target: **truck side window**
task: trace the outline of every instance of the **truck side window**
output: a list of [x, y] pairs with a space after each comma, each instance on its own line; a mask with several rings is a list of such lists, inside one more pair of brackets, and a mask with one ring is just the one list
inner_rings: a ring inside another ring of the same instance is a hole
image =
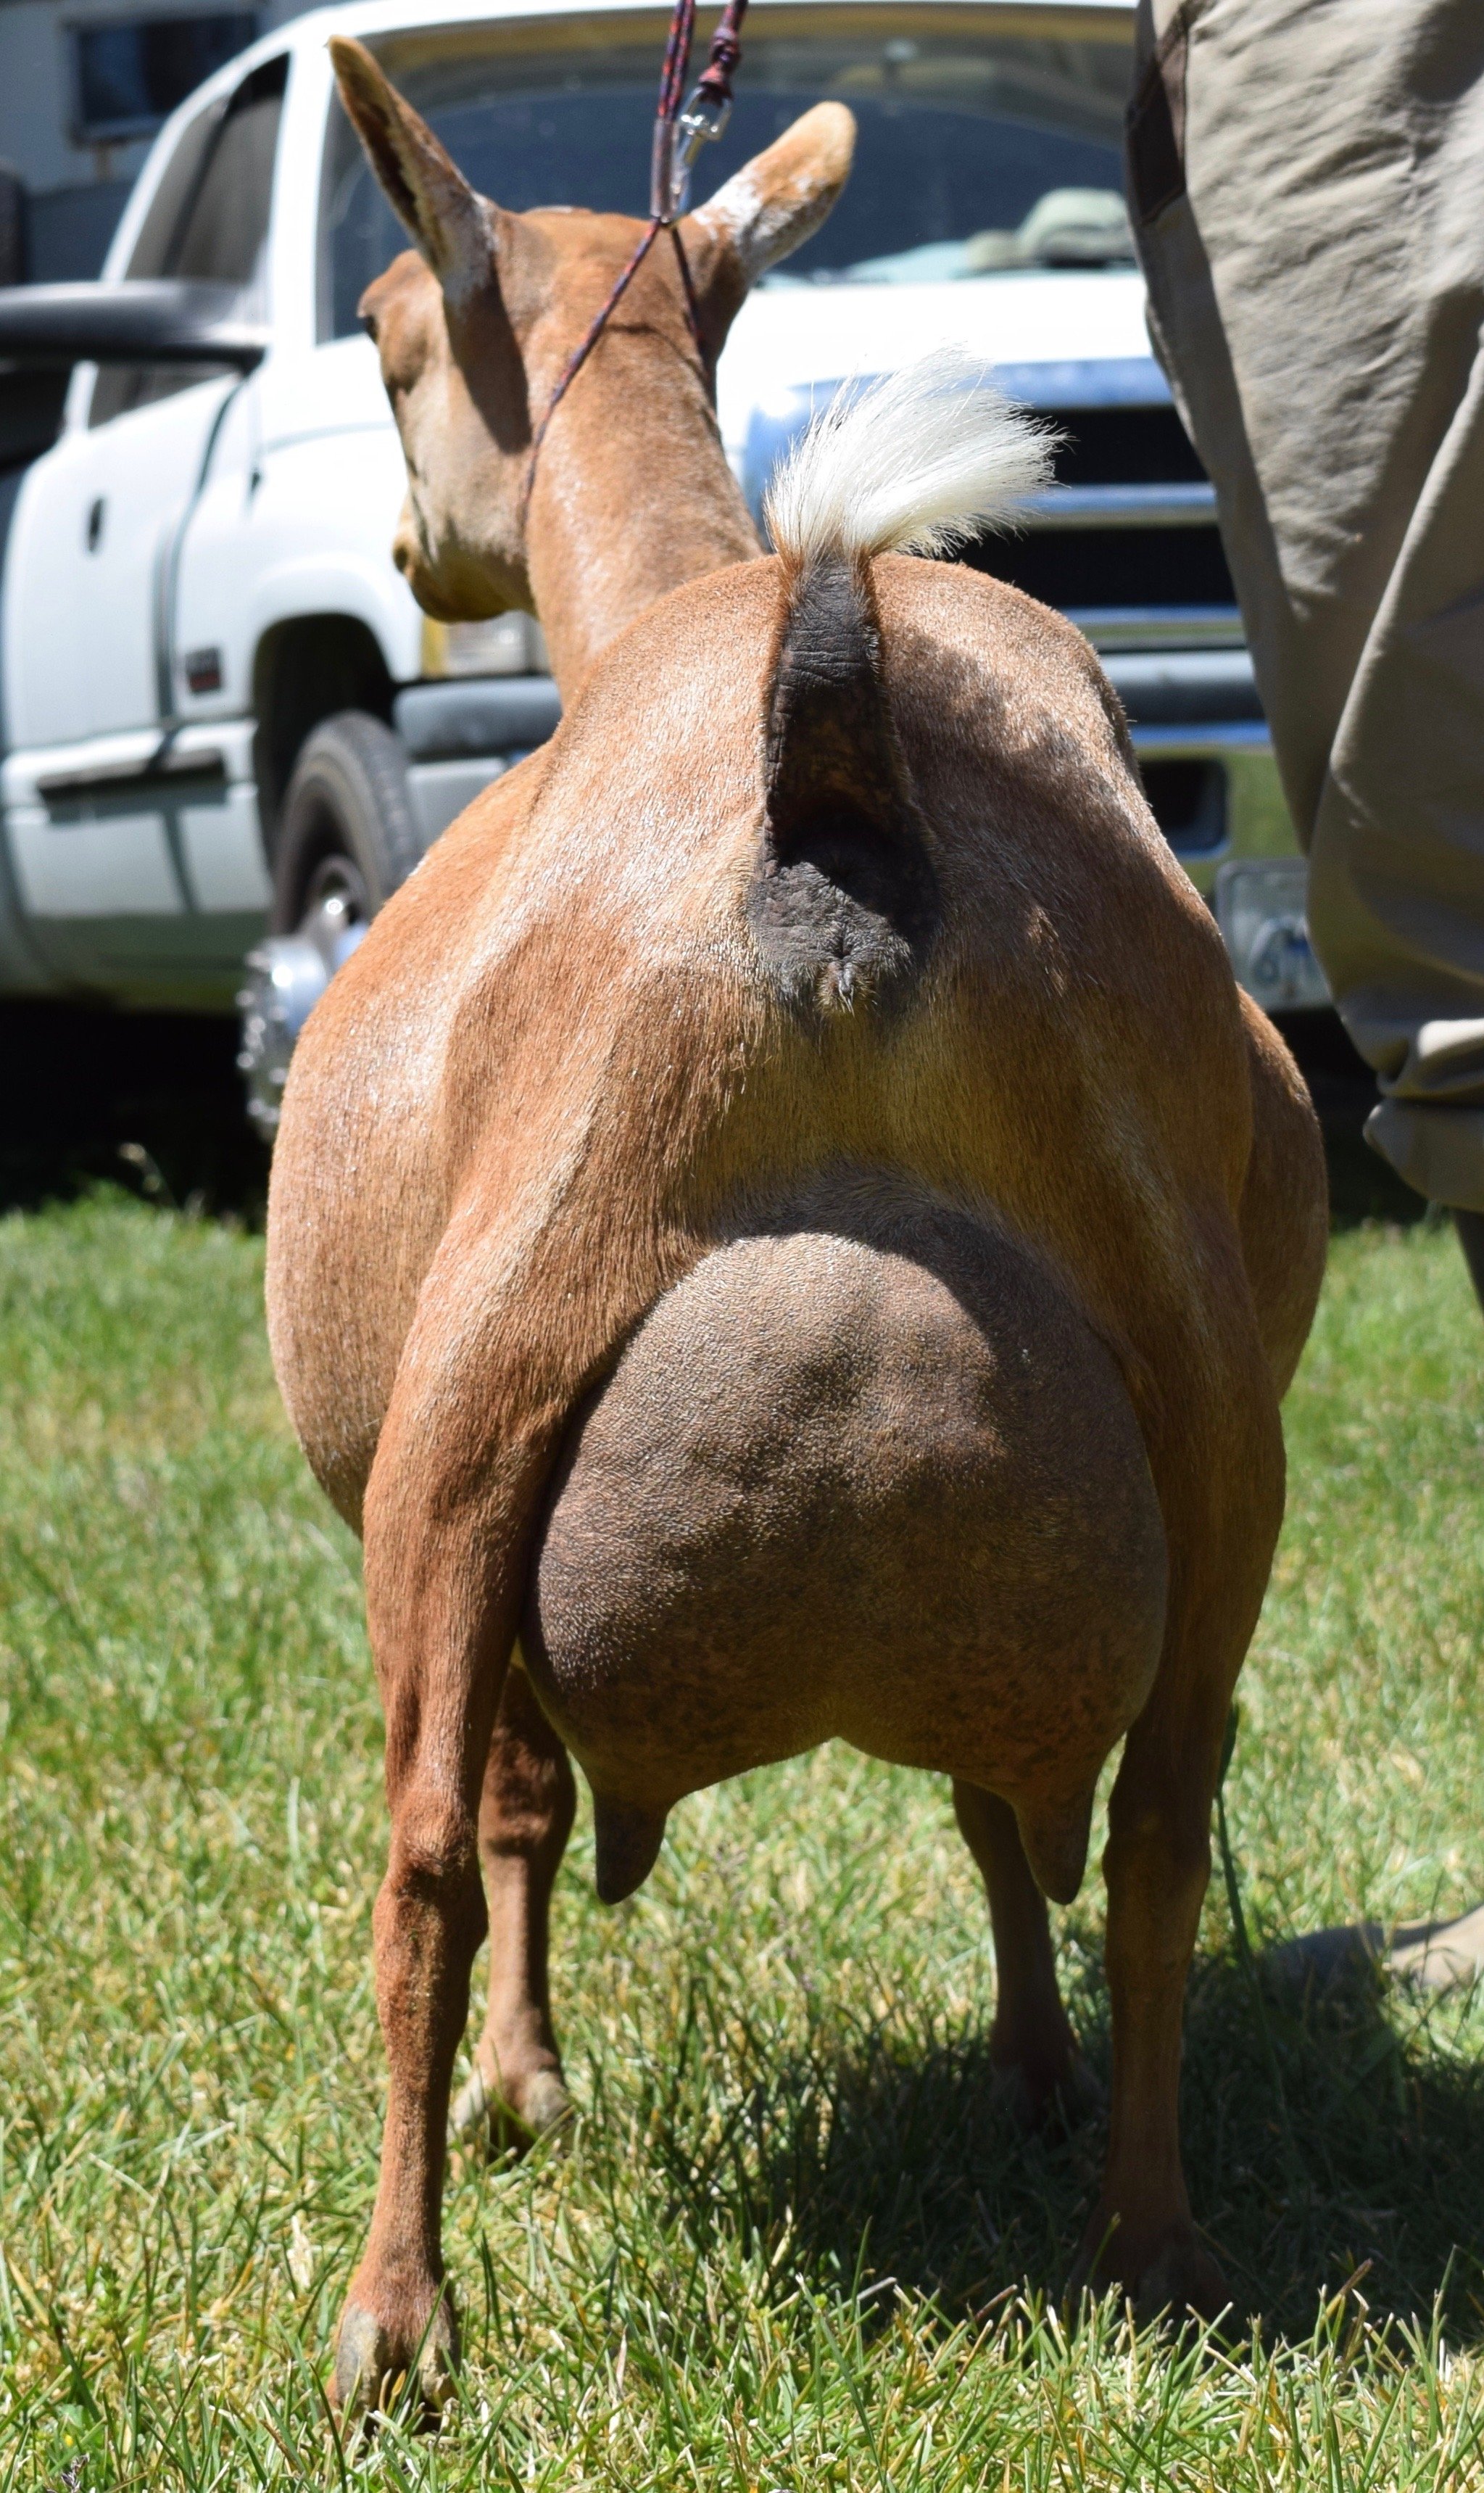
[[[188, 128], [163, 174], [128, 266], [130, 277], [177, 277], [236, 285], [245, 313], [261, 312], [275, 156], [287, 76], [286, 54], [258, 67], [225, 103], [209, 107]], [[117, 415], [205, 378], [202, 368], [155, 369], [134, 367], [100, 371], [92, 398], [88, 423], [95, 428]]]

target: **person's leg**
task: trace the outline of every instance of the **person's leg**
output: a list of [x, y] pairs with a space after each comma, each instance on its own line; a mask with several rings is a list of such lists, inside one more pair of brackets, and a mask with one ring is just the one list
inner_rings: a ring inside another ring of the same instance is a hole
[[1476, 618], [1484, 586], [1484, 371], [1477, 305], [1484, 288], [1484, 221], [1458, 208], [1475, 188], [1469, 135], [1481, 99], [1476, 0], [1354, 0], [1344, 10], [1294, 10], [1291, 0], [1217, 0], [1194, 13], [1142, 0], [1129, 167], [1136, 243], [1148, 284], [1150, 332], [1208, 473], [1285, 794], [1308, 862], [1307, 929], [1346, 1028], [1382, 1089], [1367, 1139], [1427, 1199], [1484, 1213], [1484, 751], [1476, 694]]
[[[1354, 0], [1344, 10], [1296, 10], [1290, 0], [1218, 0], [1192, 14], [1166, 0], [1139, 0], [1139, 76], [1130, 127], [1130, 193], [1154, 344], [1217, 494], [1220, 524], [1290, 809], [1309, 862], [1308, 928], [1348, 1031], [1383, 1088], [1366, 1137], [1422, 1197], [1450, 1207], [1480, 1307], [1484, 1307], [1484, 750], [1477, 698], [1477, 616], [1484, 585], [1484, 357], [1478, 353], [1478, 299], [1484, 288], [1484, 222], [1457, 207], [1477, 190], [1469, 136], [1480, 97], [1476, 0]], [[1274, 1954], [1296, 1980], [1326, 1982], [1342, 1965], [1387, 1963], [1393, 1972], [1433, 1985], [1484, 1967], [1484, 1907], [1455, 1922], [1386, 1934], [1377, 1923], [1305, 1935]]]
[[1477, 616], [1484, 591], [1484, 359], [1480, 353], [1467, 393], [1449, 424], [1364, 649], [1331, 755], [1310, 857], [1309, 924], [1343, 1021], [1379, 1078], [1382, 1098], [1366, 1125], [1367, 1138], [1419, 1195], [1454, 1208], [1465, 1254], [1477, 1282], [1478, 1224], [1484, 1210], [1484, 736], [1475, 690]]
[[[1213, 0], [1196, 12], [1140, 0], [1138, 71], [1129, 125], [1129, 188], [1136, 247], [1147, 284], [1150, 337], [1216, 493], [1219, 522], [1288, 803], [1301, 847], [1309, 848], [1330, 754], [1361, 651], [1427, 474], [1438, 432], [1416, 421], [1409, 385], [1443, 345], [1422, 267], [1433, 224], [1434, 153], [1446, 114], [1420, 111], [1409, 91], [1451, 31], [1438, 19], [1467, 15], [1427, 0], [1352, 0], [1345, 9], [1294, 9], [1291, 0]], [[1384, 355], [1388, 387], [1360, 385]], [[1364, 188], [1366, 215], [1352, 212], [1356, 182]]]

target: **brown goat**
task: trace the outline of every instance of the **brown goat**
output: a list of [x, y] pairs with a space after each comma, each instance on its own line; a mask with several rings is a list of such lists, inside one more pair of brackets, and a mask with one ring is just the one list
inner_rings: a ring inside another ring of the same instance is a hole
[[[489, 1896], [490, 2012], [457, 2121], [506, 2111], [534, 2130], [565, 2110], [545, 1970], [549, 1895], [573, 1817], [572, 1753], [594, 1788], [600, 1893], [631, 1893], [683, 1793], [828, 1737], [953, 1777], [957, 1816], [988, 1886], [1000, 1988], [991, 2051], [1027, 2115], [1083, 2075], [1057, 1989], [1044, 1899], [1077, 1892], [1096, 1775], [1121, 1737], [1106, 1863], [1113, 2070], [1109, 2164], [1075, 2272], [1157, 2307], [1221, 2308], [1227, 2288], [1193, 2227], [1176, 2135], [1181, 2002], [1209, 1866], [1209, 1818], [1230, 1698], [1264, 1590], [1284, 1498], [1279, 1402], [1311, 1321], [1325, 1242], [1322, 1164], [1309, 1100], [1280, 1039], [1235, 987], [1217, 931], [1147, 814], [1115, 700], [1074, 629], [993, 579], [881, 548], [922, 540], [921, 513], [868, 526], [856, 506], [881, 427], [809, 449], [762, 557], [721, 451], [671, 252], [654, 251], [549, 431], [520, 533], [531, 422], [635, 242], [632, 221], [549, 210], [517, 218], [479, 200], [365, 51], [336, 45], [341, 88], [382, 182], [418, 242], [366, 296], [409, 466], [399, 557], [424, 604], [449, 617], [536, 604], [568, 705], [556, 737], [471, 806], [390, 904], [312, 1018], [292, 1066], [273, 1174], [268, 1302], [283, 1394], [317, 1478], [365, 1538], [368, 1617], [386, 1715], [392, 1853], [374, 1922], [390, 2093], [377, 2208], [339, 2335], [338, 2395], [363, 2405], [415, 2359], [436, 2403], [458, 2347], [438, 2238], [451, 2077]], [[849, 166], [849, 115], [819, 105], [684, 225], [709, 365], [753, 277], [819, 222]]]

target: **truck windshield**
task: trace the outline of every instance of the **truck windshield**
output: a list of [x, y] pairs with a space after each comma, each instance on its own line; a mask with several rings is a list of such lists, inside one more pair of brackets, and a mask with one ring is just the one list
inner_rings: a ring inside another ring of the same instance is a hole
[[[1132, 57], [1124, 30], [1087, 33], [1087, 14], [1077, 12], [1075, 40], [1055, 31], [1060, 11], [1016, 9], [1011, 22], [1048, 31], [999, 33], [994, 11], [964, 12], [964, 28], [942, 33], [943, 14], [892, 9], [862, 33], [860, 12], [769, 12], [766, 33], [750, 25], [735, 109], [724, 140], [704, 151], [696, 192], [697, 204], [816, 101], [834, 97], [852, 107], [860, 132], [853, 177], [827, 223], [767, 284], [795, 285], [965, 280], [1028, 266], [1103, 265], [1133, 257], [1122, 199], [1121, 125]], [[614, 21], [550, 21], [551, 51], [531, 52], [532, 20], [387, 44], [385, 66], [478, 190], [511, 210], [559, 204], [645, 215], [659, 48], [655, 38], [614, 40]], [[322, 226], [321, 335], [353, 332], [360, 293], [407, 244], [338, 105], [327, 156]]]

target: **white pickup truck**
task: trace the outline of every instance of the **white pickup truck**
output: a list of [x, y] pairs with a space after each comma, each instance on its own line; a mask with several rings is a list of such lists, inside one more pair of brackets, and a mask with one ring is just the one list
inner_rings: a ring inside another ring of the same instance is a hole
[[[356, 307], [363, 287], [404, 244], [336, 101], [325, 38], [344, 30], [372, 46], [478, 187], [517, 209], [553, 200], [642, 212], [664, 15], [618, 0], [369, 0], [287, 23], [200, 88], [161, 132], [96, 286], [18, 289], [0, 298], [0, 357], [74, 365], [61, 437], [0, 488], [3, 572], [0, 989], [222, 1012], [242, 1001], [251, 1104], [270, 1132], [288, 1049], [312, 998], [371, 914], [481, 786], [551, 731], [559, 706], [528, 616], [445, 629], [422, 616], [389, 558], [403, 485], [401, 451]], [[753, 0], [732, 126], [700, 167], [708, 190], [821, 95], [848, 101], [861, 128], [855, 174], [833, 217], [744, 307], [719, 369], [718, 406], [727, 448], [755, 506], [778, 451], [834, 388], [951, 339], [981, 354], [1002, 386], [1060, 427], [1059, 484], [1018, 537], [990, 540], [967, 556], [1070, 613], [1097, 646], [1128, 709], [1154, 810], [1178, 856], [1216, 906], [1242, 977], [1269, 1006], [1323, 1002], [1303, 930], [1303, 886], [1204, 479], [1149, 352], [1120, 188], [1133, 13], [1120, 1]]]

